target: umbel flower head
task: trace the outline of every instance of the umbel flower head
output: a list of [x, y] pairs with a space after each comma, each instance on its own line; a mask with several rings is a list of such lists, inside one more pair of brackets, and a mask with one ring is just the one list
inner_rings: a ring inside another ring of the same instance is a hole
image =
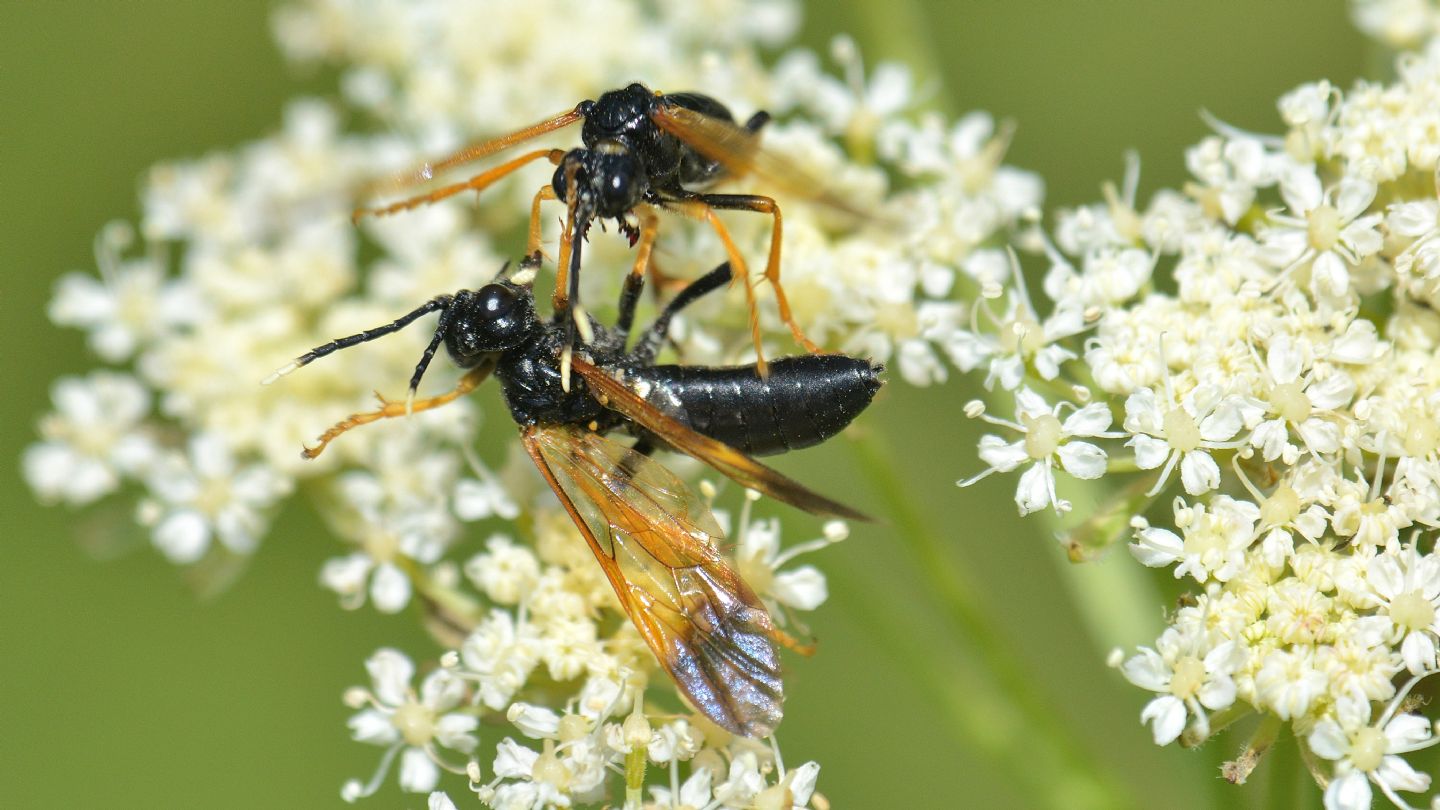
[[[1259, 729], [1246, 754], [1226, 767], [1225, 778], [1243, 782], [1280, 727], [1289, 726], [1333, 808], [1369, 808], [1374, 790], [1399, 807], [1410, 807], [1399, 793], [1428, 791], [1431, 781], [1404, 758], [1436, 740], [1410, 689], [1436, 672], [1440, 583], [1435, 531], [1440, 513], [1440, 376], [1435, 268], [1440, 157], [1440, 46], [1433, 3], [1356, 2], [1361, 26], [1414, 49], [1396, 57], [1396, 80], [1343, 91], [1324, 81], [1302, 86], [1278, 100], [1283, 132], [1257, 135], [1211, 120], [1215, 132], [1186, 152], [1192, 179], [1181, 191], [1160, 190], [1146, 205], [1134, 198], [1139, 161], [1132, 159], [1123, 194], [1108, 190], [1106, 203], [1061, 213], [1042, 245], [1050, 310], [1083, 313], [1084, 327], [1056, 344], [1070, 355], [1058, 367], [1031, 361], [1004, 386], [1019, 391], [1013, 422], [975, 404], [969, 414], [1026, 434], [1023, 444], [986, 435], [978, 452], [989, 469], [961, 484], [1020, 466], [1037, 433], [1036, 414], [1097, 410], [1096, 427], [1090, 457], [1103, 467], [1084, 476], [1121, 493], [1087, 518], [1090, 526], [1130, 525], [1134, 560], [1191, 583], [1192, 590], [1156, 642], [1112, 659], [1129, 682], [1156, 695], [1140, 712], [1158, 744], [1198, 745], [1231, 725], [1258, 714]], [[1033, 472], [1017, 481], [1021, 514], [1045, 507], [1064, 512], [1072, 503], [1054, 494], [1038, 497]], [[1012, 273], [997, 295], [1024, 295], [1022, 279]], [[1088, 559], [1121, 538], [1113, 535], [1078, 554]], [[1152, 283], [1166, 269], [1174, 285]]]
[[[921, 111], [906, 67], [884, 63], [868, 73], [853, 42], [842, 37], [828, 56], [781, 48], [797, 28], [798, 5], [788, 0], [736, 0], [698, 5], [623, 0], [466, 3], [303, 0], [280, 8], [273, 28], [282, 49], [295, 63], [332, 65], [341, 77], [336, 97], [295, 99], [271, 136], [205, 157], [157, 164], [143, 183], [141, 221], [108, 227], [97, 241], [96, 268], [60, 280], [50, 314], [55, 323], [83, 330], [104, 368], [54, 383], [54, 403], [23, 463], [38, 497], [79, 507], [107, 498], [124, 500], [165, 560], [201, 571], [262, 552], [283, 503], [297, 494], [323, 518], [338, 545], [316, 577], [344, 609], [397, 613], [413, 607], [446, 653], [421, 661], [381, 639], [364, 651], [369, 681], [346, 692], [353, 739], [382, 749], [372, 775], [345, 783], [342, 796], [359, 801], [397, 774], [403, 790], [433, 793], [430, 806], [542, 807], [587, 804], [722, 807], [818, 806], [818, 763], [787, 767], [777, 744], [729, 735], [685, 705], [618, 604], [615, 594], [569, 520], [521, 457], [485, 458], [475, 449], [482, 419], [503, 430], [509, 420], [469, 399], [348, 434], [317, 462], [301, 461], [298, 450], [335, 421], [408, 379], [426, 339], [416, 329], [334, 355], [269, 387], [257, 383], [297, 352], [387, 321], [438, 294], [481, 283], [518, 250], [539, 179], [509, 179], [470, 204], [438, 205], [351, 225], [359, 188], [463, 144], [529, 124], [638, 78], [655, 87], [704, 90], [744, 116], [762, 108], [774, 115], [763, 142], [874, 220], [857, 225], [816, 204], [785, 203], [784, 278], [798, 323], [824, 347], [887, 362], [908, 382], [926, 386], [974, 363], [966, 300], [1003, 282], [1000, 248], [1042, 202], [1039, 179], [1002, 163], [1009, 132], [981, 112], [953, 121]], [[733, 533], [733, 560], [779, 625], [795, 625], [829, 596], [821, 568], [793, 560], [845, 538], [844, 524], [827, 524], [817, 538], [786, 544], [768, 506], [747, 498], [737, 515], [714, 508]], [[678, 318], [673, 335], [687, 363], [742, 362], [754, 358], [741, 287]], [[726, 254], [713, 233], [678, 216], [662, 230], [654, 254], [668, 276], [694, 279]], [[627, 240], [594, 230], [586, 247], [585, 301], [606, 302], [634, 258]], [[1043, 464], [1087, 475], [1100, 463], [1079, 439], [1104, 433], [1096, 414], [1045, 413], [1067, 425]], [[1074, 357], [1028, 340], [985, 349], [1007, 380], [1033, 356], [1055, 365]], [[770, 219], [736, 216], [730, 234], [754, 267], [763, 267]], [[794, 351], [768, 285], [756, 286], [767, 355]], [[1083, 326], [1073, 317], [1047, 325], [1046, 341], [1060, 341]], [[923, 212], [908, 228], [894, 227], [894, 211]], [[1005, 319], [1035, 321], [1034, 310], [1011, 307]], [[559, 236], [547, 218], [541, 246], [553, 249]], [[428, 384], [453, 382], [438, 362]], [[787, 196], [758, 182], [738, 190]]]

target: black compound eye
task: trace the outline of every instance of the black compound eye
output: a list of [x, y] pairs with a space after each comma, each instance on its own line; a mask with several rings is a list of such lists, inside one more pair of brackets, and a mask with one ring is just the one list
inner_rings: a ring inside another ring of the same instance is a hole
[[478, 305], [482, 313], [488, 317], [501, 317], [507, 314], [513, 309], [519, 298], [513, 289], [499, 284], [489, 284], [479, 290], [476, 295]]

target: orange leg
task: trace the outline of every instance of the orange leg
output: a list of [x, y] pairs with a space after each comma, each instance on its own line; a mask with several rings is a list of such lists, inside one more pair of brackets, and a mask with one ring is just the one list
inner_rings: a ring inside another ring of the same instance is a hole
[[367, 215], [384, 216], [430, 204], [469, 190], [479, 192], [533, 161], [543, 158], [558, 166], [565, 153], [558, 149], [543, 149], [526, 153], [512, 160], [476, 175], [465, 181], [445, 186], [432, 192], [408, 198], [380, 208], [358, 208], [351, 216], [356, 221]]
[[742, 284], [746, 297], [753, 342], [757, 357], [757, 371], [761, 377], [768, 376], [768, 364], [763, 355], [758, 315], [758, 306], [753, 287], [749, 280], [748, 266], [725, 226], [715, 213], [714, 208], [698, 197], [666, 203], [671, 207], [687, 215], [707, 222], [715, 231], [722, 242], [732, 268], [732, 283]]
[[764, 277], [773, 287], [781, 321], [787, 325], [796, 341], [811, 353], [822, 353], [822, 349], [807, 338], [795, 320], [780, 280], [783, 225], [781, 210], [773, 198], [757, 195], [706, 194], [699, 197], [702, 201], [716, 209], [727, 210], [746, 210], [772, 215], [773, 222], [769, 253]]
[[397, 417], [432, 409], [448, 403], [474, 390], [491, 372], [493, 364], [488, 362], [467, 372], [452, 390], [438, 396], [413, 401], [407, 400], [395, 401], [389, 400], [377, 393], [376, 396], [382, 406], [379, 410], [354, 414], [337, 423], [319, 437], [317, 445], [304, 448], [301, 455], [307, 459], [314, 459], [322, 453], [329, 443], [344, 433], [356, 427], [383, 419]]
[[795, 652], [807, 657], [813, 656], [817, 648], [814, 642], [801, 642], [793, 636], [777, 627], [771, 626], [766, 633], [776, 642]]
[[570, 307], [569, 298], [570, 258], [573, 244], [578, 197], [574, 192], [575, 184], [575, 175], [578, 170], [578, 165], [568, 165], [566, 173], [566, 188], [571, 190], [566, 201], [567, 209], [561, 236], [556, 269], [556, 283], [552, 298], [552, 306], [554, 314], [568, 313]]
[[631, 277], [639, 277], [647, 275], [653, 276], [651, 269], [651, 256], [659, 225], [659, 218], [650, 206], [637, 206], [634, 210], [641, 221], [640, 234], [637, 243], [637, 252], [636, 259], [631, 272]]
[[540, 252], [541, 232], [540, 208], [543, 201], [553, 200], [557, 199], [553, 186], [547, 183], [535, 195], [532, 202], [526, 255], [533, 255]]

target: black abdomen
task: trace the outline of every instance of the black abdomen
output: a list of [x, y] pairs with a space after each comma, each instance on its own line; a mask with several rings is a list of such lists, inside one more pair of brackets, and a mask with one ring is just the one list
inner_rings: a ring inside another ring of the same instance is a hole
[[868, 406], [879, 387], [882, 367], [868, 361], [842, 355], [812, 355], [780, 358], [770, 363], [769, 378], [762, 379], [753, 366], [714, 368], [668, 365], [626, 370], [626, 380], [642, 397], [698, 432], [753, 455], [772, 454], [816, 445], [841, 431]]

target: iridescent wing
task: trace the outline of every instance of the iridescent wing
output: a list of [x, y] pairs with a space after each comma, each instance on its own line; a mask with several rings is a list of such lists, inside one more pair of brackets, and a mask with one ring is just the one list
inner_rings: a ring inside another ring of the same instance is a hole
[[690, 703], [718, 725], [743, 736], [762, 737], [772, 733], [782, 717], [783, 690], [778, 657], [772, 639], [778, 632], [760, 601], [718, 551], [723, 536], [710, 510], [684, 482], [656, 461], [593, 432], [574, 426], [531, 426], [521, 430], [524, 446], [584, 537], [638, 631]]
[[621, 414], [654, 435], [673, 448], [696, 458], [745, 487], [752, 489], [813, 514], [863, 521], [872, 520], [867, 515], [823, 496], [724, 443], [699, 433], [660, 410], [620, 382], [581, 357], [573, 357], [572, 369], [582, 376], [602, 405]]
[[765, 147], [762, 142], [762, 133], [752, 131], [733, 122], [710, 116], [676, 104], [661, 104], [651, 114], [651, 119], [658, 125], [707, 157], [721, 163], [735, 176], [754, 175], [788, 193], [817, 202], [860, 219], [873, 219], [873, 213], [857, 209], [848, 201], [827, 190], [827, 182], [800, 169], [793, 159]]

